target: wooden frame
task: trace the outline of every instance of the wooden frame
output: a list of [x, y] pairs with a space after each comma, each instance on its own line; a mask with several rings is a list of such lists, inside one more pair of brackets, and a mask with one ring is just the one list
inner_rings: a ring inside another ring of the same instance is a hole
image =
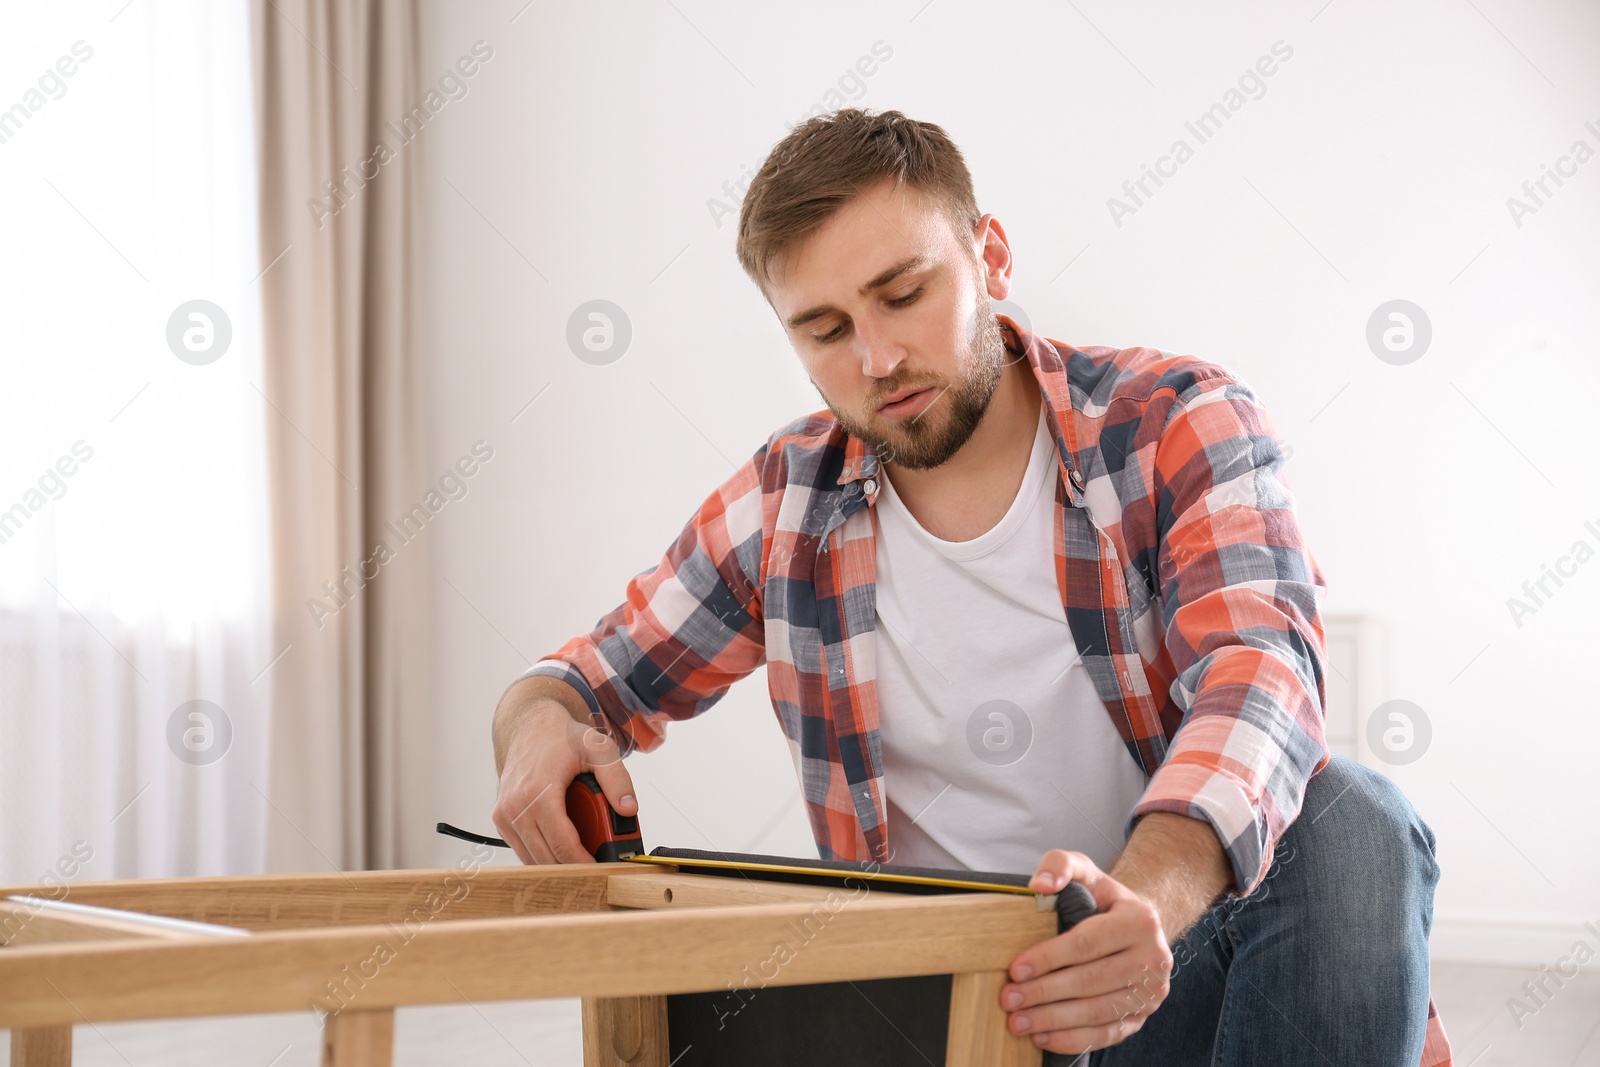
[[[1056, 934], [1055, 897], [1001, 892], [910, 895], [871, 890], [866, 880], [844, 888], [683, 873], [677, 867], [624, 863], [118, 881], [65, 885], [0, 887], [0, 1027], [12, 1028], [12, 1067], [69, 1066], [73, 1024], [103, 1021], [312, 1010], [324, 1016], [324, 1067], [388, 1067], [396, 1006], [581, 996], [585, 1067], [668, 1067], [666, 995], [747, 987], [754, 965], [764, 986], [937, 974], [953, 974], [946, 1063], [951, 1067], [1039, 1067], [1043, 1050], [1009, 1031], [997, 994], [1018, 951]], [[92, 907], [89, 912], [49, 907], [17, 896], [46, 897]], [[774, 963], [776, 944], [792, 949]]]

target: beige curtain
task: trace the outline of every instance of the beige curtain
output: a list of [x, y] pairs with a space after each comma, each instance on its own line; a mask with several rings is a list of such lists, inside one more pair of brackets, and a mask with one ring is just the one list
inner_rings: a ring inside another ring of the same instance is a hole
[[417, 144], [402, 141], [417, 105], [417, 15], [413, 0], [252, 0], [260, 179], [264, 366], [273, 544], [274, 665], [268, 670], [272, 697], [267, 864], [274, 871], [394, 867], [397, 855], [395, 812], [400, 723], [427, 699], [426, 652], [419, 644], [426, 611], [427, 535], [402, 545], [387, 528], [427, 487], [416, 412], [419, 380], [412, 319], [414, 194]]

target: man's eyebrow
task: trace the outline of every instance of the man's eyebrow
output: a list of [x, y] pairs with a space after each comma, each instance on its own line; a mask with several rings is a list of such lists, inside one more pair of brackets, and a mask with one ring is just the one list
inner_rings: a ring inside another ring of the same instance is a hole
[[[865, 295], [872, 290], [887, 285], [905, 273], [925, 266], [929, 260], [922, 254], [917, 254], [896, 263], [868, 281], [859, 291], [860, 295]], [[786, 324], [789, 328], [796, 329], [835, 310], [831, 305], [819, 305], [789, 317]]]

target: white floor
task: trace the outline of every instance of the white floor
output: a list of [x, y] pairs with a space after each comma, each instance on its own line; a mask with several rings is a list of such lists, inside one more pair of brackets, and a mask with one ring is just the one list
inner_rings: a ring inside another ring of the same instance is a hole
[[[1522, 982], [1539, 977], [1534, 970], [1435, 964], [1432, 989], [1456, 1052], [1455, 1067], [1600, 1067], [1600, 973], [1585, 973], [1559, 987], [1548, 981], [1549, 996], [1540, 993], [1541, 1007], [1522, 990]], [[74, 1064], [81, 1067], [318, 1067], [321, 1037], [315, 1016], [306, 1013], [201, 1020], [81, 1025], [75, 1029]], [[582, 1063], [577, 1000], [481, 1004], [403, 1009], [397, 1014], [395, 1063], [401, 1067], [463, 1063], [483, 1067], [577, 1067]], [[1515, 996], [1538, 1011], [1517, 1020], [1506, 1002]], [[0, 1065], [9, 1065], [9, 1038], [0, 1042]]]
[[[1433, 970], [1433, 993], [1455, 1053], [1455, 1067], [1587, 1067], [1600, 1066], [1600, 973], [1586, 971], [1558, 986], [1554, 978], [1546, 978], [1548, 994], [1541, 992], [1530, 998], [1522, 983], [1539, 979], [1539, 970], [1435, 964]], [[1514, 997], [1535, 1013], [1514, 1012], [1508, 1002]]]

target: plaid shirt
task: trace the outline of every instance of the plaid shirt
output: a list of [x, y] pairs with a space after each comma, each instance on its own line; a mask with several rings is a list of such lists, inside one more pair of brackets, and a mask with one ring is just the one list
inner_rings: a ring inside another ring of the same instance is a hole
[[[1025, 354], [1044, 396], [1057, 453], [1054, 571], [1069, 627], [1085, 667], [1123, 743], [1150, 780], [1126, 825], [1155, 810], [1208, 821], [1222, 842], [1240, 896], [1265, 878], [1277, 840], [1300, 811], [1307, 780], [1329, 759], [1323, 733], [1326, 642], [1319, 607], [1327, 587], [1302, 538], [1281, 466], [1285, 457], [1267, 412], [1247, 385], [1216, 364], [1151, 348], [1074, 347], [1023, 330], [1001, 315], [1012, 354]], [[657, 565], [629, 580], [625, 602], [524, 672], [561, 678], [582, 694], [596, 723], [626, 754], [658, 748], [669, 724], [709, 710], [735, 682], [765, 664], [771, 700], [790, 747], [821, 858], [889, 862], [875, 676], [875, 532], [870, 512], [881, 486], [878, 455], [823, 410], [780, 428], [702, 504]], [[1449, 1045], [1430, 1000], [1428, 1040], [1420, 1067], [1450, 1064]]]

